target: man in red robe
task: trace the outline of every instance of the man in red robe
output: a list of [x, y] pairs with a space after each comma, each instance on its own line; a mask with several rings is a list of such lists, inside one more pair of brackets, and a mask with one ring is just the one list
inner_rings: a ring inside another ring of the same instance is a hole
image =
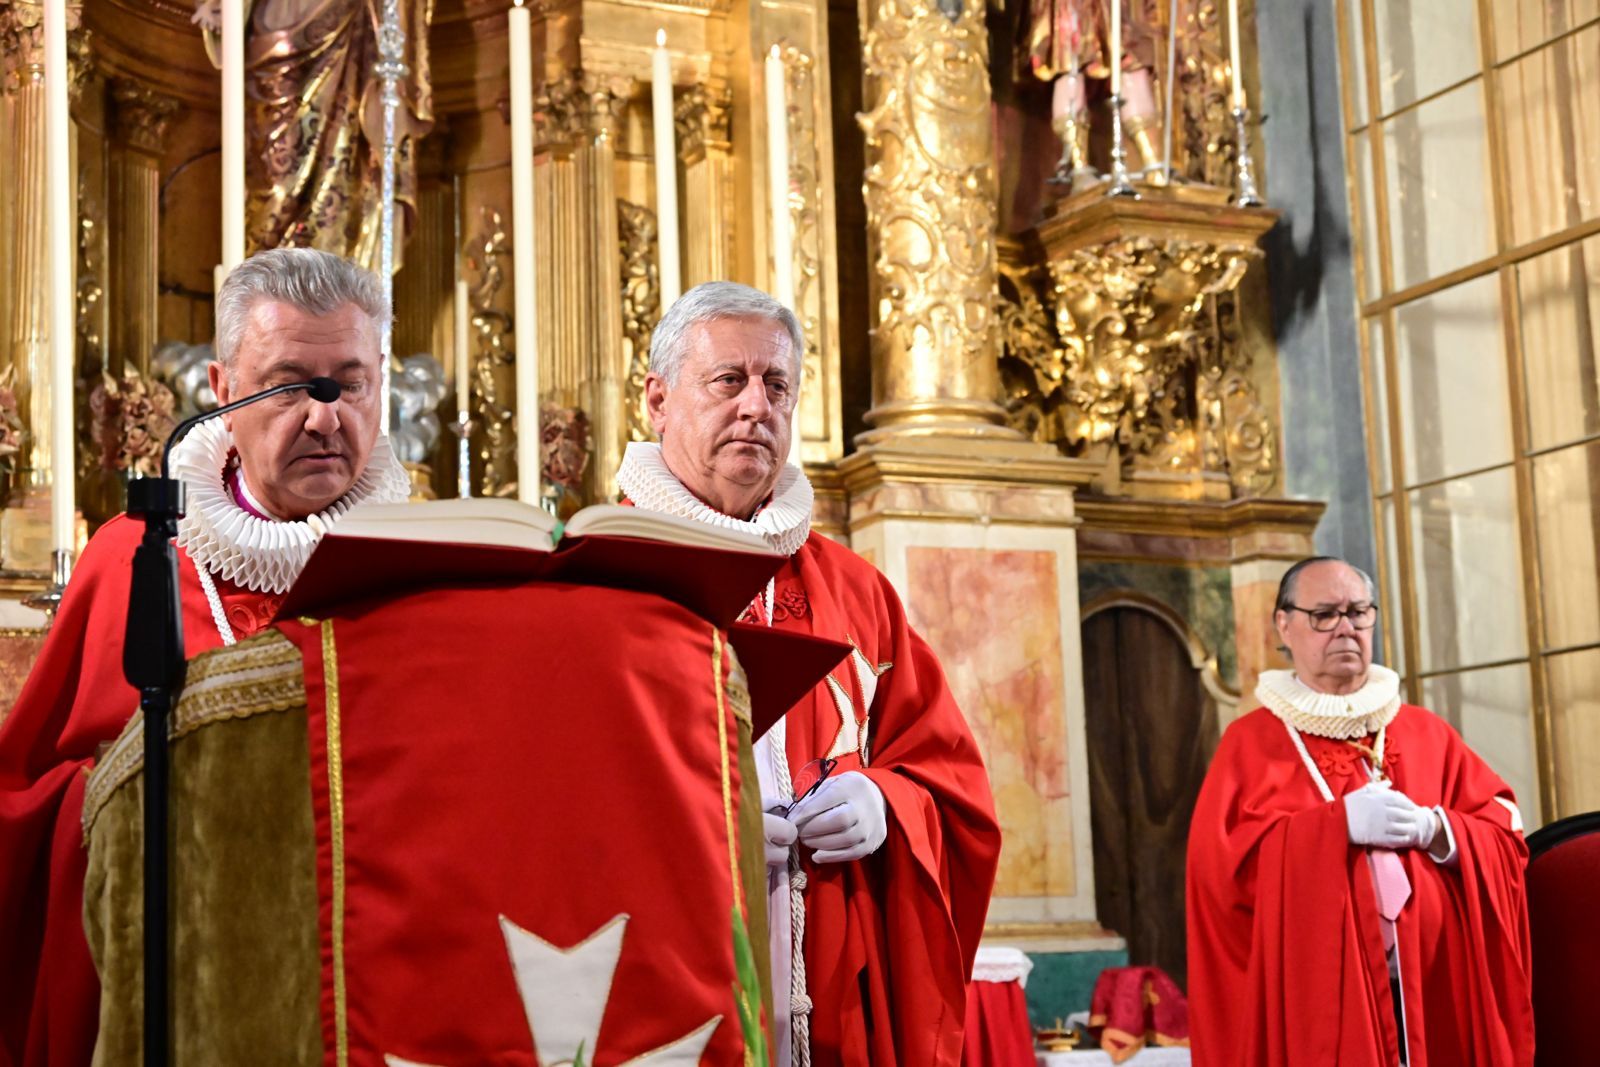
[[[378, 324], [391, 314], [376, 276], [328, 253], [299, 249], [262, 252], [232, 271], [218, 295], [218, 360], [210, 367], [210, 384], [222, 404], [272, 386], [326, 375], [342, 384], [340, 400], [325, 405], [295, 391], [197, 427], [173, 453], [173, 470], [187, 485], [188, 512], [179, 526], [179, 575], [187, 656], [264, 630], [327, 525], [359, 501], [404, 501], [410, 479], [380, 433], [380, 362]], [[123, 676], [122, 654], [131, 562], [143, 525], [120, 515], [100, 528], [79, 561], [38, 662], [0, 732], [0, 1066], [89, 1064], [97, 1032], [99, 986], [82, 930], [84, 855], [80, 817], [84, 783], [99, 747], [117, 738], [139, 703]]]
[[719, 281], [695, 288], [677, 301], [655, 330], [645, 397], [660, 444], [630, 444], [617, 478], [624, 496], [637, 506], [758, 534], [790, 559], [747, 612], [748, 621], [846, 641], [856, 646], [850, 658], [757, 743], [767, 825], [777, 1064], [955, 1065], [960, 1059], [965, 993], [995, 874], [1000, 839], [989, 784], [978, 750], [930, 648], [912, 629], [889, 581], [858, 555], [809, 529], [813, 492], [801, 469], [788, 461], [804, 339], [793, 313], [756, 289]]
[[1533, 1036], [1522, 822], [1511, 790], [1444, 720], [1425, 709], [1400, 703], [1397, 674], [1371, 662], [1371, 637], [1377, 614], [1371, 578], [1340, 560], [1318, 557], [1296, 564], [1282, 578], [1274, 620], [1294, 670], [1265, 672], [1255, 693], [1264, 705], [1238, 720], [1225, 732], [1199, 796], [1189, 835], [1187, 885], [1190, 1022], [1193, 1059], [1201, 1067], [1394, 1067], [1481, 1067], [1532, 1064]]

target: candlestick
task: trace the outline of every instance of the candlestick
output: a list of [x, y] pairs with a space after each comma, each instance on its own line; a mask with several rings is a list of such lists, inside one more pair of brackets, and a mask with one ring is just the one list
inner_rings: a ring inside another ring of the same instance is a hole
[[224, 275], [245, 258], [246, 189], [245, 166], [245, 43], [243, 0], [221, 0], [221, 206], [222, 218], [221, 258]]
[[1240, 0], [1229, 0], [1228, 8], [1229, 28], [1229, 50], [1232, 81], [1232, 96], [1231, 103], [1233, 108], [1242, 109], [1246, 107], [1246, 99], [1243, 84], [1243, 75], [1241, 59]]
[[512, 185], [513, 279], [517, 430], [518, 498], [525, 503], [539, 505], [541, 472], [540, 447], [540, 407], [536, 316], [533, 137], [533, 88], [531, 54], [531, 15], [520, 0], [508, 13]]
[[1236, 142], [1237, 191], [1234, 201], [1237, 205], [1247, 207], [1261, 206], [1264, 202], [1258, 193], [1253, 174], [1253, 162], [1248, 132], [1249, 111], [1242, 107], [1236, 107], [1231, 111], [1235, 122]]
[[1111, 15], [1110, 46], [1111, 50], [1110, 65], [1110, 91], [1112, 98], [1120, 100], [1123, 50], [1122, 43], [1122, 0], [1110, 0]]
[[458, 437], [457, 446], [457, 492], [458, 498], [465, 499], [473, 496], [471, 480], [471, 458], [470, 437], [477, 424], [464, 409], [458, 410], [455, 420], [449, 423], [449, 430]]
[[52, 542], [55, 552], [70, 555], [75, 551], [75, 420], [74, 387], [75, 311], [75, 206], [72, 198], [77, 185], [71, 171], [71, 122], [68, 99], [67, 13], [64, 0], [45, 0], [42, 11], [45, 51], [47, 222], [50, 248], [48, 345], [50, 402], [51, 516]]
[[673, 102], [674, 92], [669, 54], [665, 46], [665, 31], [658, 28], [652, 60], [652, 114], [654, 138], [658, 233], [660, 310], [663, 315], [681, 293], [679, 235], [676, 171], [677, 157]]
[[1126, 154], [1123, 142], [1122, 97], [1114, 94], [1109, 99], [1112, 122], [1111, 147], [1111, 168], [1110, 179], [1105, 195], [1115, 197], [1125, 197], [1138, 198], [1138, 193], [1131, 183], [1126, 164]]
[[468, 283], [459, 279], [455, 286], [454, 315], [455, 345], [455, 373], [456, 407], [458, 412], [470, 412], [471, 372], [470, 328], [471, 314]]

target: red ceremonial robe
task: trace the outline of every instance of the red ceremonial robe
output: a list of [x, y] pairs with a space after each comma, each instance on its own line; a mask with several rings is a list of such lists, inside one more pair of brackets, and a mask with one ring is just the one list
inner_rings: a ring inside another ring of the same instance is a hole
[[[1187, 865], [1188, 952], [1192, 1053], [1196, 1067], [1389, 1067], [1399, 1062], [1397, 1028], [1370, 864], [1364, 849], [1349, 844], [1342, 796], [1367, 782], [1366, 763], [1349, 743], [1301, 735], [1336, 800], [1324, 802], [1282, 722], [1264, 707], [1235, 722], [1225, 733], [1201, 790], [1191, 824]], [[1479, 1067], [1533, 1063], [1529, 942], [1523, 874], [1527, 851], [1514, 814], [1512, 791], [1441, 718], [1422, 708], [1403, 706], [1386, 730], [1384, 769], [1396, 787], [1422, 807], [1443, 806], [1454, 835], [1459, 860], [1443, 866], [1415, 848], [1399, 851], [1413, 890], [1396, 924], [1409, 1060], [1412, 1067]]]
[[[855, 737], [833, 774], [860, 769], [883, 791], [889, 832], [883, 847], [862, 861], [840, 864], [811, 864], [807, 850], [805, 953], [814, 1065], [956, 1065], [960, 1062], [967, 981], [984, 924], [1001, 842], [989, 783], [977, 746], [930, 647], [912, 629], [888, 579], [855, 553], [814, 532], [775, 577], [772, 625], [852, 643], [858, 651], [832, 672], [854, 707], [855, 724], [846, 723], [829, 685], [821, 685], [785, 716], [785, 751], [792, 774]], [[876, 673], [875, 696], [867, 707], [860, 670]], [[867, 763], [862, 767], [859, 738], [865, 734]]]
[[[75, 570], [43, 650], [0, 733], [0, 1067], [89, 1064], [97, 1033], [99, 983], [84, 939], [82, 894], [86, 856], [80, 819], [84, 782], [99, 745], [115, 740], [138, 706], [137, 692], [123, 679], [122, 658], [132, 556], [143, 534], [143, 523], [123, 516], [108, 521], [88, 544]], [[186, 655], [190, 657], [222, 643], [192, 560], [179, 548], [179, 571]], [[242, 638], [265, 629], [282, 597], [243, 590], [219, 579], [216, 585], [236, 635]]]

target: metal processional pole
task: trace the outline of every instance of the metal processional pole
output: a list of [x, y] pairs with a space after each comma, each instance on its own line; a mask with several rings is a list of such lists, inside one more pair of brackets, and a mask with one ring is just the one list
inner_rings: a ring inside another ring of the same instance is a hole
[[393, 328], [394, 218], [396, 157], [396, 113], [400, 104], [399, 83], [408, 71], [404, 61], [405, 33], [400, 21], [399, 0], [384, 0], [378, 37], [379, 55], [374, 71], [380, 80], [383, 123], [381, 166], [380, 281], [390, 312], [381, 325], [380, 344], [382, 363], [381, 396], [381, 429], [386, 434], [390, 431], [392, 342]]

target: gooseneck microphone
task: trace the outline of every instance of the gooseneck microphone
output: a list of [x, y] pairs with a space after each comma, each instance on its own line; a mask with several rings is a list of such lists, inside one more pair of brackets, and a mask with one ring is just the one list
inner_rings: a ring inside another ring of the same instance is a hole
[[[272, 396], [294, 391], [304, 390], [316, 401], [327, 404], [339, 399], [343, 387], [334, 379], [327, 377], [315, 377], [306, 381], [286, 384], [267, 389], [232, 403], [193, 416], [180, 423], [170, 434], [163, 450], [161, 476], [164, 480], [169, 478], [169, 456], [173, 448], [199, 423], [231, 412]], [[135, 514], [130, 500], [129, 514]], [[178, 518], [184, 513], [180, 509]]]
[[333, 378], [317, 377], [305, 381], [276, 386], [183, 421], [172, 431], [163, 449], [160, 477], [129, 480], [127, 514], [144, 519], [144, 536], [133, 557], [123, 660], [125, 678], [140, 692], [144, 747], [144, 899], [143, 986], [144, 992], [143, 1063], [148, 1067], [165, 1067], [170, 1063], [171, 1019], [169, 976], [171, 937], [168, 919], [168, 750], [170, 714], [184, 683], [186, 668], [182, 615], [174, 538], [186, 505], [184, 483], [170, 477], [170, 452], [196, 425], [276, 395], [304, 390], [318, 403], [337, 402], [342, 388]]

